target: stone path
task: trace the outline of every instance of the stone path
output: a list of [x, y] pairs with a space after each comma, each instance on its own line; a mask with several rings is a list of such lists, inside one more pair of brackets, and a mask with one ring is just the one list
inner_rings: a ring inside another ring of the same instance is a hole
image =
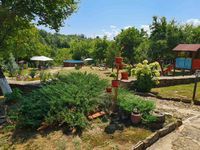
[[193, 106], [189, 104], [185, 104], [181, 102], [177, 102], [161, 100], [156, 99], [152, 98], [148, 98], [156, 102], [157, 108], [158, 109], [170, 114], [173, 114], [174, 116], [183, 118], [183, 125], [178, 128], [180, 129], [178, 129], [164, 137], [158, 141], [146, 150], [200, 150], [200, 106]]

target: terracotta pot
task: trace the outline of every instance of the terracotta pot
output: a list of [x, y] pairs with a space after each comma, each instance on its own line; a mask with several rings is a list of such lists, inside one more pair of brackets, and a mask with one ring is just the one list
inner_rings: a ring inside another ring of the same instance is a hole
[[111, 87], [107, 87], [106, 90], [107, 93], [112, 93], [112, 88]]
[[128, 72], [121, 72], [121, 80], [128, 80], [128, 76], [129, 76]]
[[139, 113], [131, 113], [131, 120], [134, 125], [136, 125], [140, 123], [141, 121], [141, 114]]
[[116, 57], [115, 60], [116, 65], [117, 64], [121, 64], [123, 60], [123, 58], [121, 57]]
[[112, 87], [119, 87], [119, 80], [112, 80]]

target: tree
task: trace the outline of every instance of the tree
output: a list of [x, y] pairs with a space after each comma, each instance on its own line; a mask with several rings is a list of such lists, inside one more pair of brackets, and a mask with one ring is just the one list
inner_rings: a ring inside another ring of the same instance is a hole
[[6, 69], [7, 69], [11, 77], [12, 77], [16, 74], [19, 69], [19, 67], [15, 60], [15, 58], [12, 53], [10, 53], [8, 61], [6, 65]]
[[165, 62], [167, 60], [173, 60], [174, 58], [174, 54], [172, 50], [174, 47], [182, 41], [181, 35], [181, 31], [179, 26], [178, 26], [174, 20], [167, 22], [166, 18], [164, 17], [159, 18], [155, 16], [154, 15], [153, 20], [151, 27], [150, 44], [149, 58], [150, 57], [152, 61], [158, 61], [161, 67], [162, 73], [163, 71], [163, 62]]
[[83, 58], [89, 57], [89, 52], [91, 48], [91, 45], [88, 40], [81, 40], [79, 41], [75, 41], [71, 43], [70, 48], [72, 56], [73, 59], [78, 60], [85, 59]]
[[[59, 27], [61, 27], [63, 23], [63, 20], [70, 16], [76, 9], [77, 7], [77, 1], [75, 0], [45, 0], [47, 1], [41, 0], [9, 0], [0, 0], [0, 49], [2, 50], [5, 44], [6, 39], [10, 36], [15, 34], [15, 32], [22, 28], [26, 28], [30, 23], [31, 21], [35, 21], [37, 25], [44, 25], [48, 27], [57, 31], [59, 30]], [[2, 69], [0, 69], [0, 79], [2, 80], [6, 80], [3, 74]], [[1, 84], [1, 87], [5, 86], [9, 87], [9, 85], [7, 84]], [[8, 90], [7, 93], [11, 93], [11, 90]]]
[[111, 41], [110, 43], [109, 41], [109, 44], [108, 48], [106, 52], [106, 63], [110, 68], [111, 66], [113, 71], [114, 66], [115, 58], [119, 53], [120, 50], [115, 41]]
[[105, 36], [103, 39], [99, 38], [94, 39], [93, 46], [93, 50], [92, 55], [95, 60], [99, 63], [103, 63], [102, 62], [106, 57], [106, 53], [108, 46], [108, 42]]
[[120, 34], [116, 37], [116, 42], [119, 47], [123, 47], [122, 51], [122, 55], [125, 59], [126, 57], [127, 62], [131, 63], [132, 64], [136, 62], [135, 55], [136, 48], [141, 44], [144, 38], [144, 32], [142, 32], [137, 29], [133, 27], [129, 28], [125, 30], [122, 30]]

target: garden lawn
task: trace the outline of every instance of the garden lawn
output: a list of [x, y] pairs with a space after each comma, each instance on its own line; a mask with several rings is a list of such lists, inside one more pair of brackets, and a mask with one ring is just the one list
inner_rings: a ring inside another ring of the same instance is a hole
[[[164, 98], [174, 98], [185, 99], [192, 100], [194, 85], [195, 84], [183, 84], [185, 85], [180, 85], [165, 87], [155, 88], [150, 91], [157, 93], [160, 96]], [[198, 83], [197, 91], [196, 96], [196, 100], [199, 100], [200, 102], [200, 83]]]

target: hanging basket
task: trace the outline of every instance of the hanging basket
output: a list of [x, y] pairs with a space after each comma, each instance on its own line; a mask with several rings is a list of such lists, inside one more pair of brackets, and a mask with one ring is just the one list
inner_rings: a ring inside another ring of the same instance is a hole
[[123, 58], [121, 57], [116, 57], [115, 60], [116, 65], [117, 64], [121, 64], [123, 60]]
[[112, 87], [119, 87], [119, 80], [112, 80]]
[[121, 72], [121, 80], [128, 80], [128, 76], [129, 76], [128, 72]]
[[111, 87], [107, 87], [106, 90], [107, 93], [112, 93], [112, 88]]

